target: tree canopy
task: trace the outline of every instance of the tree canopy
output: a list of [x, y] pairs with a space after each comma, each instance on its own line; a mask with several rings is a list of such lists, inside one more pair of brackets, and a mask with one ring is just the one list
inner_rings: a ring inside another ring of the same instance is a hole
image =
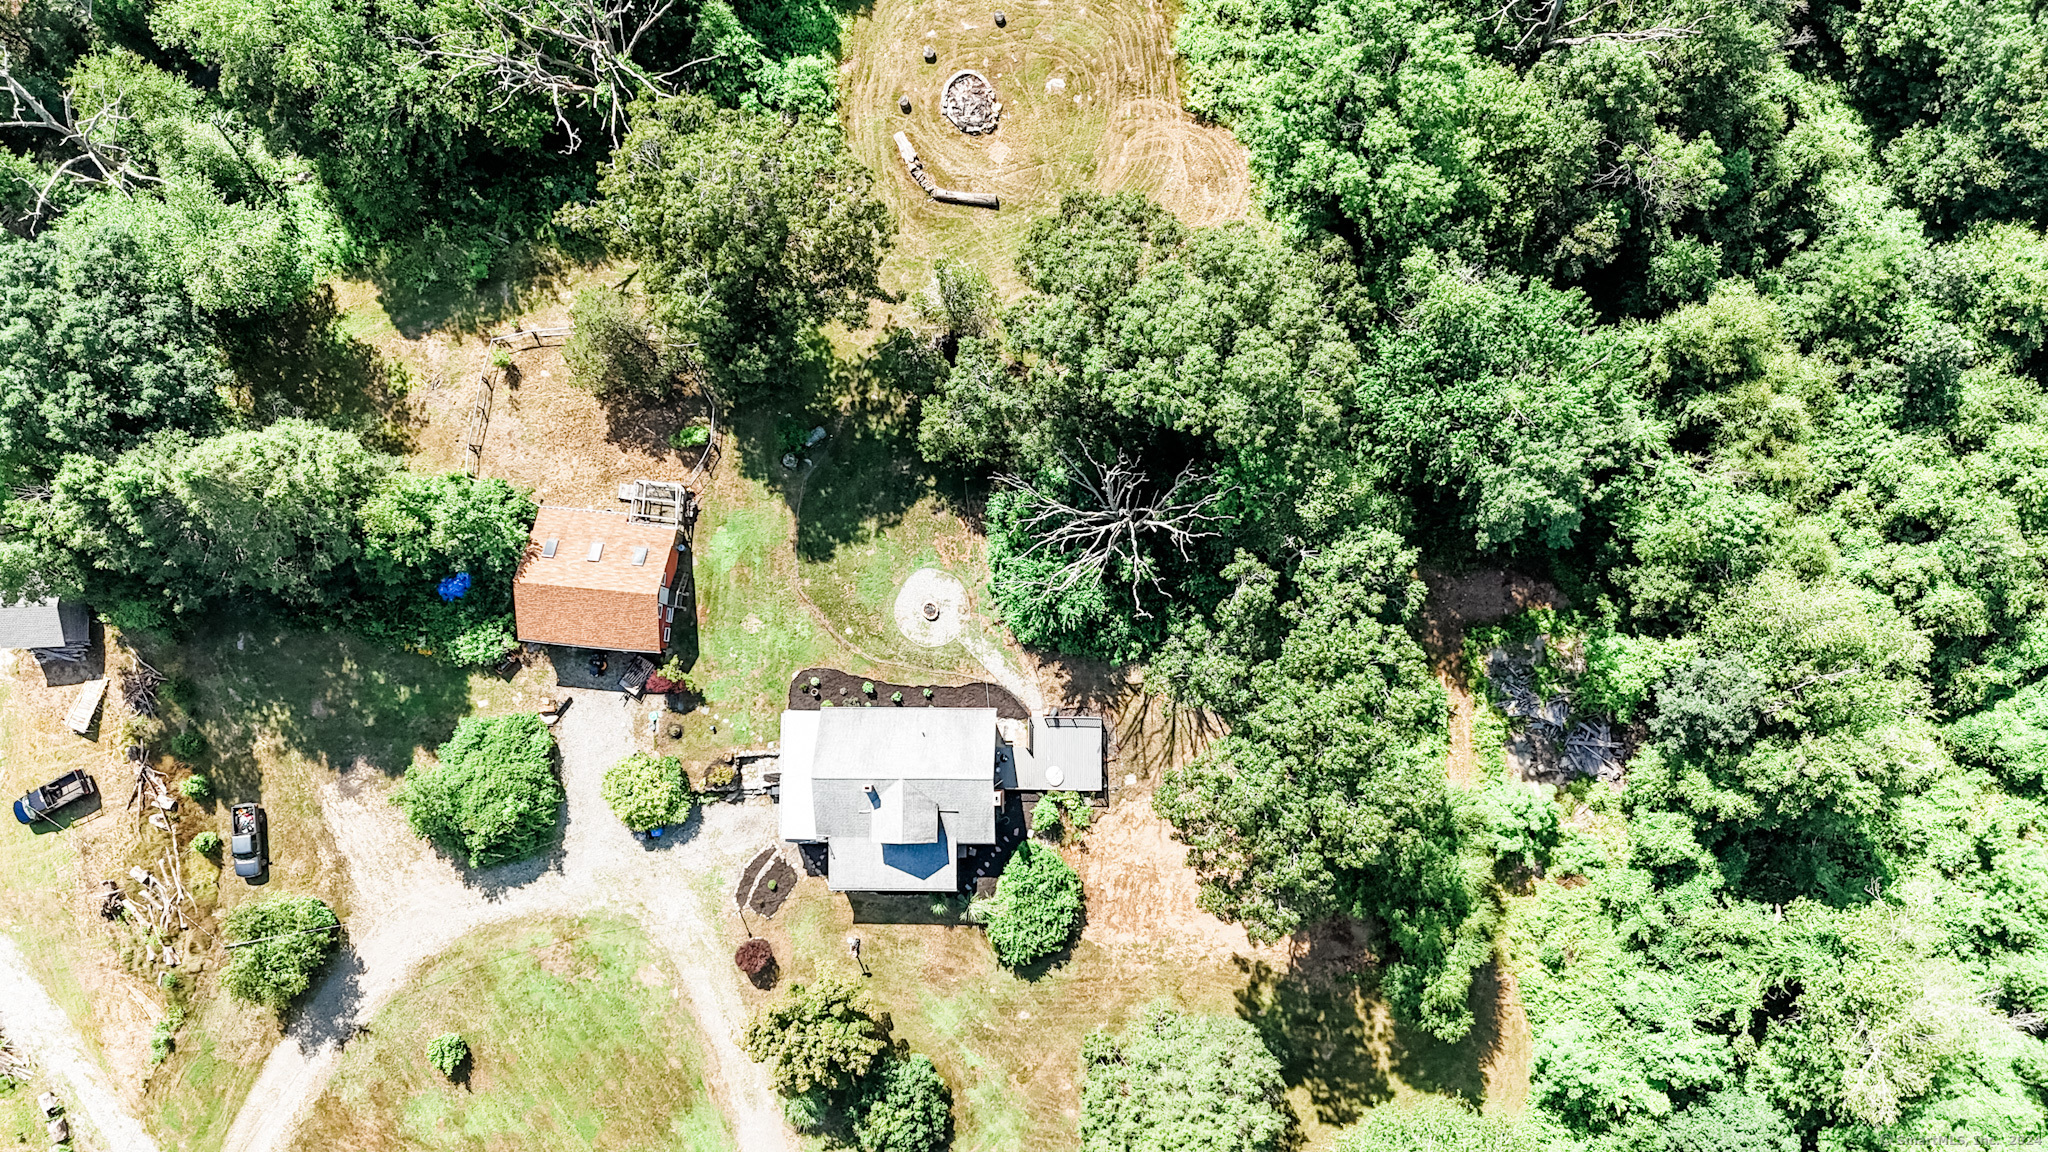
[[1279, 1065], [1250, 1023], [1230, 1017], [1189, 1015], [1167, 1005], [1154, 1005], [1142, 1010], [1119, 1037], [1096, 1031], [1084, 1041], [1081, 1134], [1082, 1152], [1168, 1152], [1173, 1149], [1206, 1152], [1274, 1152], [1285, 1147], [1290, 1125], [1282, 1104], [1284, 1090]]
[[468, 717], [458, 723], [451, 739], [437, 750], [432, 764], [414, 765], [392, 800], [404, 811], [415, 833], [438, 844], [475, 869], [523, 858], [543, 849], [554, 838], [565, 794], [555, 769], [555, 748], [552, 734], [535, 713], [516, 713], [491, 717]]

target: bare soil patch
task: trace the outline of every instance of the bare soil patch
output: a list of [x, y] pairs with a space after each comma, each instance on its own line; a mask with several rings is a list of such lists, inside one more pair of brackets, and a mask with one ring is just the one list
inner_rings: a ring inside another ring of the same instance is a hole
[[[857, 707], [871, 704], [877, 707], [995, 708], [1000, 719], [1027, 720], [1031, 712], [1008, 689], [990, 682], [978, 681], [955, 686], [899, 684], [859, 677], [832, 668], [813, 667], [801, 670], [791, 679], [787, 704], [790, 710], [819, 710], [827, 700], [837, 707]], [[930, 700], [923, 695], [928, 686], [933, 691]], [[873, 685], [872, 695], [864, 690], [863, 685]], [[891, 698], [899, 692], [902, 698], [899, 704]], [[819, 681], [815, 688], [810, 684], [813, 677]]]
[[1447, 772], [1453, 784], [1466, 785], [1476, 782], [1477, 767], [1472, 735], [1475, 703], [1469, 688], [1471, 670], [1467, 667], [1463, 649], [1465, 628], [1491, 623], [1532, 608], [1564, 609], [1570, 605], [1563, 593], [1547, 582], [1499, 569], [1482, 569], [1456, 575], [1426, 570], [1420, 576], [1429, 590], [1423, 609], [1423, 627], [1419, 639], [1430, 660], [1432, 671], [1446, 687], [1452, 706]]
[[[480, 378], [491, 377], [492, 390], [482, 456], [482, 472], [534, 490], [544, 502], [615, 509], [617, 485], [637, 478], [683, 479], [695, 465], [702, 449], [677, 450], [668, 441], [682, 426], [702, 418], [708, 406], [700, 395], [682, 395], [662, 404], [605, 403], [572, 383], [560, 346], [509, 350], [510, 367], [493, 367], [486, 335], [438, 331], [410, 339], [393, 327], [369, 285], [343, 284], [339, 293], [352, 325], [366, 328], [380, 353], [403, 364], [414, 385], [407, 401], [413, 422], [410, 466], [421, 471], [457, 471], [464, 467], [471, 413], [478, 400]], [[606, 268], [548, 283], [534, 291], [533, 309], [500, 326], [501, 330], [568, 327], [568, 306], [581, 286], [618, 279], [617, 269]]]
[[1199, 906], [1199, 885], [1195, 873], [1185, 865], [1187, 847], [1174, 839], [1172, 827], [1151, 809], [1149, 794], [1126, 792], [1116, 804], [1100, 815], [1075, 852], [1069, 853], [1083, 883], [1088, 918], [1081, 938], [1103, 945], [1163, 945], [1176, 950], [1207, 956], [1248, 955], [1257, 952], [1242, 926], [1227, 923]]

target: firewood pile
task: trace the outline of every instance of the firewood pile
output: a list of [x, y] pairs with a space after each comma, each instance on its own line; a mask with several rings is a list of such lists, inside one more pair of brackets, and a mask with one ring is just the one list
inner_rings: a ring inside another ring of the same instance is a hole
[[34, 1069], [27, 1058], [21, 1055], [5, 1035], [0, 1033], [0, 1079], [25, 1080], [30, 1078]]
[[1002, 107], [996, 100], [992, 84], [977, 71], [960, 71], [950, 78], [942, 91], [939, 110], [945, 118], [966, 134], [979, 135], [995, 132]]
[[139, 716], [155, 716], [158, 706], [158, 689], [165, 679], [163, 675], [137, 657], [135, 669], [125, 674], [122, 681], [122, 696], [130, 711]]

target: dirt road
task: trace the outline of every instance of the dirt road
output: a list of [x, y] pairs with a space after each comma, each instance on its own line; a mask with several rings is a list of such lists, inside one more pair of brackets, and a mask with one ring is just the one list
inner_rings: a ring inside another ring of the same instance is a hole
[[224, 1152], [285, 1152], [296, 1125], [330, 1080], [350, 1035], [396, 995], [417, 967], [478, 926], [516, 917], [608, 910], [635, 916], [670, 954], [709, 1049], [709, 1079], [741, 1148], [771, 1152], [790, 1147], [779, 1104], [761, 1071], [733, 1043], [746, 1018], [734, 967], [723, 962], [723, 897], [750, 856], [776, 841], [774, 811], [765, 805], [708, 807], [679, 842], [649, 850], [612, 816], [601, 795], [603, 772], [633, 749], [634, 703], [615, 693], [570, 691], [574, 700], [556, 729], [568, 806], [565, 838], [554, 856], [468, 874], [421, 844], [388, 799], [391, 781], [344, 778], [322, 790], [323, 815], [349, 865], [356, 913], [349, 926], [349, 945], [325, 975], [269, 1057], [223, 1145]]
[[38, 983], [13, 941], [0, 935], [0, 1031], [58, 1083], [69, 1107], [67, 1115], [73, 1128], [83, 1130], [97, 1138], [97, 1145], [113, 1152], [156, 1152], [158, 1145], [113, 1092], [101, 1067], [87, 1055], [81, 1038], [67, 1016]]

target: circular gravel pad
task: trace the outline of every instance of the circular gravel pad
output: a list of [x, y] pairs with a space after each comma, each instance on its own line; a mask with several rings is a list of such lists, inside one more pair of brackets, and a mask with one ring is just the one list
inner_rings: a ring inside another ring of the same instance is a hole
[[[901, 588], [894, 604], [894, 617], [903, 635], [914, 643], [928, 647], [938, 647], [954, 640], [960, 635], [967, 602], [964, 586], [953, 576], [934, 568], [925, 568], [913, 573]], [[938, 605], [939, 613], [936, 620], [926, 620], [923, 607], [928, 603]]]

